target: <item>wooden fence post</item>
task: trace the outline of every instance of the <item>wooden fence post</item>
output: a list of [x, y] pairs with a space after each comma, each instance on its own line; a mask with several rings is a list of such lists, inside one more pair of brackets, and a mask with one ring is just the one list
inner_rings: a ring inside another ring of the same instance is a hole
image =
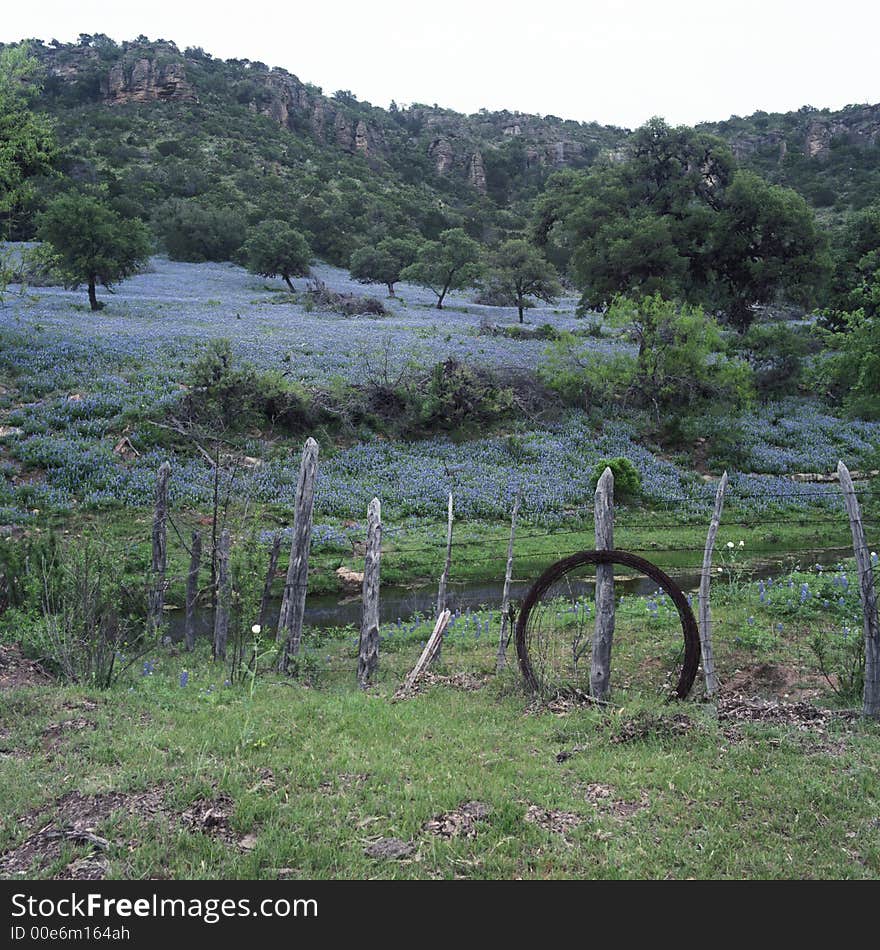
[[[444, 569], [441, 575], [439, 583], [436, 613], [438, 617], [446, 610], [447, 602], [447, 587], [451, 566], [453, 527], [453, 495], [450, 491], [448, 499], [448, 520], [446, 554]], [[433, 655], [433, 661], [440, 663], [442, 653], [442, 637]]]
[[[615, 618], [614, 570], [612, 564], [596, 565], [595, 597], [596, 609], [595, 629], [592, 646], [592, 657], [590, 677], [590, 687], [592, 698], [606, 700], [610, 693], [610, 668]], [[613, 549], [613, 500], [614, 478], [610, 468], [606, 467], [598, 482], [595, 494], [595, 541], [597, 550]]]
[[878, 618], [878, 606], [871, 559], [864, 531], [859, 504], [855, 492], [851, 476], [846, 465], [840, 460], [837, 469], [850, 523], [858, 571], [865, 641], [865, 672], [863, 702], [863, 713], [866, 717], [880, 718], [880, 622]]
[[308, 579], [308, 565], [319, 448], [317, 442], [310, 437], [305, 444], [302, 457], [297, 489], [290, 559], [285, 584], [276, 638], [284, 638], [284, 646], [279, 663], [280, 671], [287, 672], [292, 658], [297, 656], [300, 647]]
[[152, 536], [152, 583], [149, 598], [148, 627], [151, 634], [157, 635], [163, 620], [167, 558], [168, 485], [171, 468], [169, 461], [164, 461], [158, 469]]
[[185, 608], [186, 612], [185, 627], [185, 647], [187, 651], [193, 651], [195, 644], [195, 610], [198, 591], [198, 579], [200, 567], [202, 550], [202, 536], [200, 531], [194, 530], [192, 535], [191, 554], [187, 580]]
[[368, 507], [368, 523], [363, 585], [363, 612], [360, 636], [358, 666], [358, 684], [362, 689], [366, 689], [379, 663], [379, 609], [381, 542], [381, 506], [378, 498], [373, 498]]
[[228, 635], [230, 605], [231, 601], [231, 583], [229, 569], [230, 543], [230, 536], [228, 530], [224, 529], [221, 534], [218, 547], [217, 556], [218, 589], [214, 623], [214, 658], [225, 660]]
[[496, 664], [496, 672], [502, 671], [506, 665], [506, 654], [509, 620], [510, 587], [512, 578], [513, 558], [516, 524], [520, 501], [520, 492], [518, 491], [514, 501], [511, 519], [511, 526], [508, 547], [506, 568], [502, 599], [499, 643]]
[[713, 513], [707, 537], [704, 553], [699, 591], [699, 626], [706, 695], [711, 697], [718, 691], [718, 684], [715, 671], [712, 635], [712, 626], [710, 602], [710, 580], [713, 551], [723, 509], [725, 495], [728, 483], [728, 473], [724, 471], [716, 495]]
[[260, 603], [258, 622], [262, 633], [265, 633], [269, 610], [272, 586], [277, 569], [280, 553], [282, 538], [281, 532], [275, 532], [273, 539], [268, 568]]
[[422, 676], [436, 654], [441, 642], [445, 631], [451, 618], [451, 613], [447, 608], [438, 617], [431, 635], [414, 667], [395, 696], [402, 696], [410, 692], [416, 683]]

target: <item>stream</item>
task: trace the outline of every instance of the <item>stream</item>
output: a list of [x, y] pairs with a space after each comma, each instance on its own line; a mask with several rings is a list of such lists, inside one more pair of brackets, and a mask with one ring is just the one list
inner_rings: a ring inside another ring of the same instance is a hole
[[[408, 622], [417, 616], [433, 615], [436, 607], [437, 587], [435, 583], [427, 586], [409, 587], [382, 587], [380, 599], [380, 623]], [[361, 603], [360, 590], [346, 594], [328, 594], [307, 597], [304, 624], [313, 628], [358, 627], [361, 621]], [[774, 577], [798, 566], [805, 567], [814, 565], [833, 566], [853, 554], [850, 547], [833, 547], [819, 550], [807, 550], [744, 563], [743, 578], [754, 581]], [[457, 583], [450, 581], [447, 593], [449, 607], [456, 613], [488, 606], [500, 607], [503, 590], [503, 581], [493, 582]], [[648, 595], [656, 592], [656, 586], [650, 579], [640, 575], [623, 574], [615, 579], [618, 592], [633, 595]], [[699, 570], [670, 568], [665, 571], [686, 592], [694, 592], [699, 588], [700, 574]], [[184, 638], [185, 615], [182, 609], [170, 610], [166, 619], [166, 633], [176, 642]], [[211, 637], [213, 630], [213, 611], [208, 607], [199, 607], [196, 613], [196, 635]], [[513, 580], [511, 586], [511, 600], [520, 601], [536, 578], [526, 580]], [[280, 599], [273, 599], [269, 615], [274, 621], [280, 608]], [[714, 583], [724, 583], [724, 575], [713, 574]], [[593, 585], [587, 581], [583, 585], [585, 593], [591, 593]]]

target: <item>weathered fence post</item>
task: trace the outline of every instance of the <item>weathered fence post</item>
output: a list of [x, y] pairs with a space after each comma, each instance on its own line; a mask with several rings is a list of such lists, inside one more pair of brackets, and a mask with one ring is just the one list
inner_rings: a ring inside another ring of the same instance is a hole
[[850, 523], [859, 578], [860, 594], [863, 612], [863, 624], [865, 640], [865, 672], [863, 702], [863, 714], [867, 717], [880, 718], [880, 625], [876, 592], [870, 555], [861, 518], [861, 513], [851, 476], [846, 465], [840, 460], [837, 469]]
[[714, 664], [710, 599], [710, 582], [712, 558], [715, 542], [720, 523], [728, 481], [728, 473], [724, 471], [716, 495], [714, 509], [707, 537], [704, 553], [699, 591], [699, 626], [706, 695], [711, 697], [718, 691], [718, 684]]
[[436, 654], [442, 641], [443, 635], [451, 619], [451, 612], [446, 608], [438, 617], [431, 635], [414, 667], [407, 677], [403, 685], [398, 691], [396, 696], [400, 697], [410, 692], [416, 683], [422, 676]]
[[290, 558], [285, 584], [276, 637], [285, 641], [279, 664], [281, 670], [287, 673], [291, 658], [298, 654], [301, 640], [308, 578], [308, 565], [315, 489], [317, 476], [318, 444], [312, 437], [306, 441], [303, 452], [297, 488]]
[[195, 644], [195, 610], [198, 591], [198, 579], [200, 567], [202, 550], [202, 536], [200, 531], [194, 530], [192, 535], [191, 554], [187, 580], [185, 608], [186, 612], [185, 627], [185, 647], [187, 651], [193, 651]]
[[[448, 499], [448, 515], [447, 536], [446, 555], [444, 569], [441, 575], [439, 583], [436, 613], [438, 617], [446, 610], [447, 602], [447, 587], [451, 566], [453, 527], [453, 495], [450, 491]], [[432, 659], [439, 664], [442, 654], [442, 638]]]
[[162, 624], [164, 604], [167, 557], [168, 484], [171, 468], [169, 461], [165, 461], [158, 469], [154, 515], [152, 531], [152, 582], [149, 597], [148, 626], [150, 634], [156, 634]]
[[[592, 698], [606, 700], [610, 692], [610, 668], [615, 618], [614, 570], [612, 564], [596, 565], [595, 597], [596, 609], [595, 629], [592, 646], [592, 656], [590, 678], [590, 687]], [[597, 550], [613, 549], [613, 500], [614, 478], [610, 468], [606, 467], [598, 482], [595, 494], [595, 541]]]
[[513, 565], [513, 558], [516, 524], [520, 501], [520, 492], [518, 491], [514, 501], [511, 519], [511, 526], [508, 547], [506, 568], [502, 599], [499, 643], [496, 664], [496, 672], [502, 671], [506, 665], [506, 651], [508, 638], [510, 589]]
[[275, 532], [273, 539], [268, 568], [260, 603], [258, 622], [262, 632], [265, 632], [270, 602], [272, 585], [275, 576], [280, 555], [282, 536], [280, 532]]
[[213, 651], [214, 659], [225, 660], [228, 635], [230, 603], [231, 599], [231, 583], [229, 569], [230, 543], [230, 536], [228, 530], [224, 529], [221, 533], [217, 553], [217, 567], [218, 581], [217, 602], [214, 620], [214, 630]]
[[381, 506], [378, 498], [373, 498], [368, 507], [368, 523], [362, 594], [363, 598], [363, 611], [359, 647], [358, 670], [358, 683], [362, 690], [366, 688], [379, 663], [379, 614], [381, 535]]

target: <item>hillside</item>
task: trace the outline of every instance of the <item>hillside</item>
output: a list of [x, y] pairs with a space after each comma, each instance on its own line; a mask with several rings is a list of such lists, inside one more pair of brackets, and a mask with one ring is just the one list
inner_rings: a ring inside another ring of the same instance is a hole
[[[177, 200], [228, 208], [251, 222], [285, 209], [319, 240], [315, 250], [329, 261], [345, 263], [358, 235], [406, 226], [432, 237], [445, 227], [463, 225], [476, 237], [487, 241], [520, 226], [529, 204], [553, 172], [617, 158], [629, 134], [626, 129], [505, 111], [464, 115], [432, 104], [380, 109], [344, 90], [329, 95], [285, 70], [246, 60], [219, 60], [196, 47], [181, 52], [172, 42], [142, 38], [119, 44], [102, 35], [82, 36], [80, 44], [35, 43], [34, 51], [47, 70], [42, 102], [55, 119], [67, 157], [66, 172], [82, 181], [106, 180], [126, 212], [154, 219]], [[767, 178], [799, 190], [814, 207], [840, 213], [868, 204], [880, 184], [880, 106], [851, 106], [836, 113], [808, 107], [786, 114], [759, 113], [700, 126], [728, 141], [737, 157]], [[13, 237], [29, 238], [26, 225]]]

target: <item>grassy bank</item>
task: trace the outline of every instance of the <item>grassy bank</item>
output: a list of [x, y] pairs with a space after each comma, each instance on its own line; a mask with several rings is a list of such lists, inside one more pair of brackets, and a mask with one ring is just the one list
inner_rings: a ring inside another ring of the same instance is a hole
[[[521, 690], [515, 670], [494, 674], [497, 626], [461, 617], [446, 646], [442, 665], [415, 697], [395, 702], [392, 696], [421, 649], [428, 627], [385, 628], [377, 684], [366, 694], [355, 687], [352, 630], [310, 640], [304, 678], [294, 681], [272, 672], [270, 651], [263, 652], [259, 673], [228, 685], [229, 667], [211, 663], [203, 645], [193, 656], [158, 647], [104, 692], [45, 680], [11, 649], [3, 649], [0, 875], [160, 878], [425, 878], [806, 877], [876, 878], [880, 873], [880, 831], [875, 776], [880, 765], [878, 726], [833, 709], [836, 693], [822, 676], [810, 639], [822, 631], [830, 640], [856, 602], [848, 583], [840, 606], [826, 597], [843, 576], [815, 572], [777, 580], [769, 596], [752, 584], [734, 585], [716, 597], [717, 660], [725, 691], [719, 702], [666, 703], [666, 685], [680, 657], [676, 619], [666, 604], [628, 597], [618, 610], [613, 706], [599, 707], [561, 701], [540, 707]], [[16, 664], [28, 675], [11, 676]]]

